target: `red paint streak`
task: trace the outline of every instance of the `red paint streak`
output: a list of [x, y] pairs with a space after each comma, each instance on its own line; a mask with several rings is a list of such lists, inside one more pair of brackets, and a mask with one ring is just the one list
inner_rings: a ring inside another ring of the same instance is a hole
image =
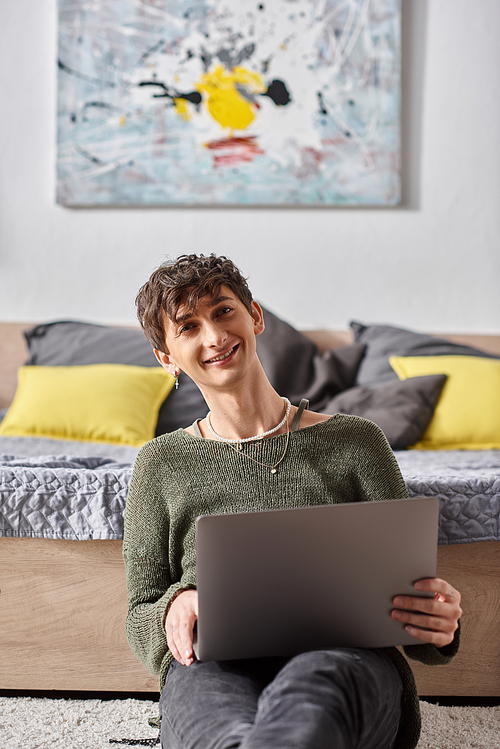
[[310, 161], [311, 161], [318, 165], [322, 162], [324, 157], [323, 153], [322, 153], [311, 147], [305, 147], [302, 149], [304, 154], [306, 154]]
[[347, 143], [352, 143], [353, 141], [346, 136], [338, 136], [334, 138], [325, 138], [321, 140], [322, 144], [326, 145], [330, 145], [339, 146], [344, 145]]
[[264, 152], [257, 144], [255, 135], [247, 137], [243, 137], [229, 138], [211, 142], [206, 144], [209, 149], [215, 152], [213, 161], [214, 167], [231, 166], [240, 163], [250, 162], [258, 155], [262, 155]]

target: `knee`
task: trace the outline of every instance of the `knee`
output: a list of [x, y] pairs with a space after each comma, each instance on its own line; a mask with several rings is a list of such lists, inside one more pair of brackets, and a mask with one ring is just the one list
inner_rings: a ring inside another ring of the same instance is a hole
[[284, 698], [288, 695], [301, 695], [306, 700], [313, 695], [323, 695], [326, 699], [332, 692], [341, 691], [356, 683], [356, 673], [360, 656], [353, 652], [339, 650], [319, 650], [305, 652], [293, 657], [284, 665], [275, 678], [265, 691]]
[[386, 663], [375, 651], [338, 648], [334, 649], [311, 651], [299, 654], [288, 661], [275, 679], [274, 688], [282, 689], [286, 692], [290, 689], [328, 695], [334, 695], [343, 702], [351, 700], [357, 703], [360, 692], [376, 700], [383, 697], [387, 690], [392, 694], [401, 688], [400, 678], [391, 662]]
[[360, 668], [362, 661], [362, 656], [357, 650], [338, 648], [334, 649], [318, 650], [305, 652], [291, 658], [284, 668], [282, 672], [290, 676], [297, 675], [300, 679], [309, 674], [319, 674], [332, 676], [337, 675], [348, 674]]

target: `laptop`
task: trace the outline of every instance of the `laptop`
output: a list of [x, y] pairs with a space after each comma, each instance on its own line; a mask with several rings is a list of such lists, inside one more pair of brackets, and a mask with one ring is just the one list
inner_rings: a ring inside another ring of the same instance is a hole
[[193, 651], [200, 661], [294, 655], [308, 650], [335, 647], [361, 647], [372, 648], [422, 643], [404, 630], [404, 624], [391, 619], [392, 599], [397, 594], [416, 594], [412, 584], [418, 579], [436, 576], [437, 542], [439, 502], [437, 498], [425, 498], [352, 503], [199, 517], [196, 524], [197, 576], [199, 611]]

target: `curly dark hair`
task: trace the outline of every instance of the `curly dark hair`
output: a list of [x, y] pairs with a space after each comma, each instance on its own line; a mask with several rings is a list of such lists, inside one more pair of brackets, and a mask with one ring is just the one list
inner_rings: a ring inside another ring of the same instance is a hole
[[192, 311], [203, 296], [216, 296], [222, 284], [228, 287], [252, 314], [252, 295], [245, 279], [231, 260], [224, 256], [191, 254], [179, 256], [175, 261], [168, 261], [160, 266], [138, 292], [136, 299], [137, 316], [147, 338], [155, 349], [167, 353], [166, 348], [164, 324], [165, 315], [173, 321], [180, 306], [185, 305]]

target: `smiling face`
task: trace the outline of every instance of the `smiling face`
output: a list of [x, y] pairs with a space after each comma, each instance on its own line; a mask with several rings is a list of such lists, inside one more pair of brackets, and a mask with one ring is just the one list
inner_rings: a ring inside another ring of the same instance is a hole
[[259, 305], [253, 301], [251, 305], [252, 314], [227, 286], [221, 286], [216, 295], [202, 297], [195, 308], [191, 310], [185, 305], [180, 305], [173, 320], [165, 316], [164, 322], [166, 347], [168, 353], [155, 350], [155, 355], [164, 368], [174, 375], [182, 370], [192, 378], [204, 393], [205, 388], [226, 389], [239, 382], [250, 373], [257, 362], [255, 337], [264, 331], [262, 311]]

